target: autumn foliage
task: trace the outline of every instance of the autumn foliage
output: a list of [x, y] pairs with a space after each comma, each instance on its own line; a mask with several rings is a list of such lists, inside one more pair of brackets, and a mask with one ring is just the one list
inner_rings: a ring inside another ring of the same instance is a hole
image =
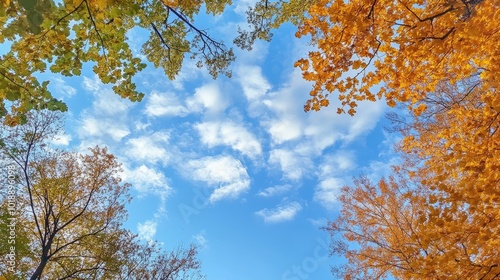
[[[61, 125], [59, 114], [43, 111], [35, 114], [29, 114], [28, 123], [14, 127], [2, 127], [0, 135], [0, 165], [8, 164], [15, 174], [15, 182], [22, 188], [17, 192], [15, 209], [7, 211], [3, 207], [0, 213], [0, 235], [4, 241], [9, 233], [6, 221], [15, 220], [16, 241], [15, 267], [7, 268], [5, 261], [0, 266], [0, 279], [7, 279], [178, 279], [203, 279], [200, 270], [201, 265], [197, 259], [197, 250], [194, 245], [187, 249], [179, 248], [170, 252], [164, 252], [154, 241], [146, 242], [123, 226], [127, 216], [126, 205], [130, 200], [128, 193], [130, 185], [121, 181], [120, 175], [123, 171], [115, 156], [109, 153], [106, 148], [95, 147], [84, 153], [57, 150], [50, 145], [50, 141], [57, 133]], [[1, 189], [0, 194], [0, 205], [5, 206], [8, 200], [7, 189]], [[0, 254], [5, 255], [10, 250], [8, 246], [0, 246]]]
[[[185, 58], [195, 59], [197, 65], [206, 67], [211, 75], [215, 77], [219, 74], [231, 75], [227, 68], [234, 59], [234, 53], [220, 39], [211, 37], [204, 27], [199, 27], [194, 24], [194, 19], [203, 5], [206, 13], [217, 14], [221, 13], [230, 1], [226, 0], [214, 1], [159, 1], [127, 0], [123, 1], [109, 0], [68, 0], [64, 1], [44, 0], [22, 1], [2, 1], [0, 12], [0, 43], [5, 43], [9, 50], [0, 56], [0, 116], [6, 116], [4, 124], [15, 125], [26, 121], [26, 112], [36, 109], [67, 110], [65, 103], [55, 98], [49, 88], [49, 80], [44, 80], [39, 74], [49, 72], [66, 76], [80, 76], [85, 63], [90, 63], [94, 72], [104, 84], [112, 84], [114, 92], [120, 96], [135, 101], [141, 100], [144, 94], [138, 90], [133, 77], [146, 67], [146, 62], [150, 62], [154, 67], [161, 68], [169, 79], [174, 79], [181, 69]], [[133, 46], [129, 38], [131, 29], [149, 31], [149, 37], [141, 43], [142, 47]]]
[[355, 114], [355, 108], [360, 101], [383, 99], [391, 106], [399, 105], [399, 112], [390, 115], [395, 131], [404, 137], [397, 147], [403, 160], [400, 166], [394, 166], [391, 177], [373, 183], [366, 177], [357, 178], [353, 186], [343, 188], [339, 199], [342, 205], [342, 214], [325, 228], [332, 236], [332, 250], [347, 259], [347, 265], [336, 268], [335, 272], [345, 279], [379, 279], [392, 276], [398, 279], [494, 279], [500, 277], [500, 158], [500, 96], [498, 92], [500, 17], [498, 1], [376, 1], [318, 1], [309, 10], [309, 16], [300, 27], [298, 35], [311, 35], [317, 49], [295, 64], [303, 70], [304, 78], [314, 83], [310, 99], [305, 106], [305, 111], [318, 110], [328, 105], [331, 94], [336, 94], [342, 103], [339, 113]]
[[340, 217], [329, 224], [327, 229], [333, 237], [332, 250], [348, 259], [347, 266], [339, 267], [334, 271], [345, 279], [379, 279], [391, 275], [399, 279], [494, 279], [500, 277], [500, 238], [498, 234], [500, 230], [500, 137], [497, 132], [500, 127], [499, 112], [487, 104], [488, 95], [482, 89], [479, 77], [463, 80], [453, 85], [448, 82], [439, 83], [435, 92], [429, 93], [420, 102], [426, 105], [427, 109], [419, 115], [403, 116], [395, 114], [389, 115], [396, 130], [405, 137], [397, 146], [404, 160], [402, 165], [393, 167], [393, 175], [376, 183], [364, 177], [357, 179], [353, 187], [344, 187], [340, 199], [343, 207]]
[[[333, 250], [349, 259], [348, 265], [336, 271], [346, 279], [378, 279], [390, 274], [399, 279], [493, 279], [500, 276], [500, 253], [499, 249], [500, 215], [500, 137], [497, 132], [500, 127], [499, 111], [490, 105], [495, 89], [484, 91], [480, 77], [472, 77], [455, 83], [439, 82], [435, 91], [429, 93], [416, 104], [425, 104], [427, 109], [418, 115], [414, 112], [409, 116], [391, 115], [395, 127], [405, 138], [397, 145], [405, 162], [395, 168], [392, 177], [377, 184], [363, 178], [356, 181], [354, 187], [345, 187], [340, 198], [343, 208], [340, 218], [330, 224], [327, 229], [333, 235]], [[356, 247], [341, 240], [347, 240], [360, 246]]]
[[[391, 107], [398, 102], [407, 102], [417, 114], [425, 108], [425, 104], [414, 106], [428, 94], [435, 91], [439, 81], [448, 81], [453, 84], [466, 77], [478, 75], [482, 82], [480, 86], [486, 94], [499, 85], [498, 74], [500, 63], [499, 30], [500, 14], [498, 1], [490, 0], [453, 1], [383, 0], [364, 1], [318, 0], [309, 8], [307, 18], [299, 27], [297, 36], [310, 35], [317, 50], [310, 52], [308, 58], [297, 61], [295, 65], [301, 68], [305, 79], [314, 83], [310, 98], [304, 107], [306, 111], [316, 110], [329, 105], [329, 95], [334, 94], [341, 100], [342, 107], [338, 111], [354, 114], [358, 101], [384, 99]], [[500, 102], [494, 98], [488, 104], [498, 109]]]
[[343, 208], [340, 218], [330, 223], [327, 229], [333, 237], [332, 249], [333, 253], [343, 255], [349, 262], [344, 266], [334, 267], [333, 272], [344, 279], [383, 279], [391, 275], [397, 279], [494, 279], [500, 275], [498, 248], [498, 237], [491, 234], [498, 230], [498, 221], [483, 214], [468, 212], [468, 204], [460, 201], [443, 203], [437, 199], [442, 193], [431, 191], [419, 182], [411, 179], [398, 172], [393, 176], [376, 184], [364, 177], [356, 180], [354, 187], [345, 187], [340, 198]]

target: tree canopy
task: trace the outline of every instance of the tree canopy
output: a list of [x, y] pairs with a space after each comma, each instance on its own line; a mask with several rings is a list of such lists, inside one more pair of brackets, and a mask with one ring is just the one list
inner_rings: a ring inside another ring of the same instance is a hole
[[391, 275], [399, 279], [492, 279], [500, 277], [499, 226], [500, 140], [499, 136], [500, 96], [498, 92], [498, 81], [500, 49], [496, 42], [500, 39], [500, 17], [498, 1], [481, 0], [477, 1], [320, 1], [311, 6], [297, 33], [298, 37], [310, 35], [316, 48], [294, 65], [302, 69], [304, 78], [314, 83], [304, 111], [318, 110], [329, 105], [331, 94], [335, 95], [342, 101], [338, 113], [355, 114], [358, 103], [364, 100], [384, 99], [391, 107], [399, 105], [400, 114], [392, 114], [396, 132], [404, 136], [397, 148], [405, 162], [393, 167], [392, 176], [375, 183], [364, 177], [358, 178], [352, 187], [344, 187], [339, 198], [342, 205], [342, 214], [325, 228], [332, 236], [332, 251], [347, 257], [348, 264], [335, 270], [345, 279], [382, 279]]
[[[81, 74], [82, 65], [87, 62], [94, 62], [93, 70], [104, 84], [113, 84], [113, 90], [122, 97], [135, 101], [141, 100], [143, 96], [137, 89], [132, 78], [147, 65], [140, 58], [141, 54], [156, 67], [161, 67], [168, 78], [173, 79], [180, 70], [185, 56], [196, 59], [199, 67], [205, 66], [215, 78], [219, 73], [230, 75], [228, 64], [235, 59], [233, 53], [221, 40], [211, 37], [203, 27], [198, 27], [192, 22], [203, 6], [207, 13], [220, 14], [231, 0], [203, 1], [132, 0], [122, 1], [99, 0], [65, 1], [41, 0], [32, 1], [14, 0], [2, 2], [0, 12], [0, 43], [7, 43], [11, 44], [8, 52], [0, 57], [0, 115], [5, 116], [6, 124], [15, 125], [25, 120], [24, 114], [32, 109], [67, 110], [66, 105], [53, 97], [47, 88], [49, 81], [39, 81], [37, 74], [49, 71], [67, 76], [77, 76]], [[143, 45], [140, 53], [135, 53], [127, 40], [128, 32], [135, 28], [149, 29], [150, 35]]]
[[[206, 67], [214, 78], [221, 74], [231, 76], [230, 64], [235, 58], [233, 51], [219, 38], [214, 37], [207, 26], [199, 26], [196, 22], [196, 16], [202, 11], [214, 15], [220, 14], [233, 2], [229, 0], [191, 1], [163, 0], [128, 0], [124, 1], [106, 0], [66, 0], [62, 1], [48, 0], [5, 0], [0, 3], [0, 42], [10, 46], [9, 51], [0, 57], [0, 116], [6, 116], [5, 120], [6, 124], [15, 125], [26, 121], [25, 113], [33, 109], [67, 110], [66, 104], [54, 98], [48, 88], [49, 81], [40, 81], [38, 74], [48, 71], [66, 76], [79, 76], [85, 63], [93, 63], [93, 70], [104, 84], [113, 84], [113, 89], [119, 96], [135, 101], [140, 101], [145, 94], [137, 90], [133, 77], [146, 67], [146, 62], [150, 62], [156, 67], [162, 68], [169, 79], [174, 79], [179, 72], [186, 57], [197, 60], [197, 67]], [[256, 39], [271, 40], [273, 30], [287, 21], [297, 25], [303, 22], [307, 9], [316, 1], [276, 1], [260, 0], [247, 11], [248, 26], [239, 28], [239, 35], [233, 42], [241, 48], [251, 49]], [[149, 36], [143, 43], [140, 53], [134, 52], [128, 40], [129, 32], [137, 28], [149, 31]]]
[[[0, 232], [3, 240], [15, 240], [8, 245], [0, 247], [3, 256], [14, 250], [12, 265], [0, 264], [2, 276], [8, 279], [177, 279], [202, 279], [200, 264], [196, 258], [197, 250], [192, 246], [188, 249], [179, 248], [171, 252], [166, 252], [153, 242], [141, 241], [138, 236], [122, 226], [127, 214], [125, 206], [130, 200], [128, 193], [130, 185], [121, 181], [120, 175], [122, 171], [117, 159], [104, 148], [96, 147], [83, 154], [53, 149], [50, 145], [50, 139], [58, 132], [59, 114], [43, 111], [35, 115], [29, 114], [28, 123], [14, 127], [3, 127], [0, 140], [1, 163], [9, 168], [15, 175], [12, 183], [22, 186], [22, 190], [17, 191], [13, 197], [6, 189], [1, 189], [0, 203], [3, 207], [14, 199], [17, 203], [11, 208], [3, 208], [1, 213]], [[9, 237], [10, 231], [16, 232], [13, 238]]]
[[[249, 50], [256, 39], [271, 40], [273, 29], [288, 21], [298, 26], [297, 37], [309, 37], [315, 49], [294, 64], [302, 71], [304, 79], [314, 83], [304, 111], [316, 111], [328, 106], [333, 95], [342, 102], [338, 112], [355, 115], [358, 102], [384, 100], [391, 107], [400, 106], [406, 115], [391, 115], [397, 130], [404, 139], [396, 146], [405, 161], [394, 168], [391, 175], [375, 183], [361, 176], [350, 186], [344, 187], [339, 198], [343, 208], [339, 217], [328, 224], [326, 230], [332, 234], [332, 250], [346, 257], [347, 265], [335, 271], [346, 279], [381, 279], [390, 275], [403, 279], [423, 278], [428, 279], [494, 279], [500, 276], [499, 232], [500, 228], [500, 137], [500, 97], [498, 93], [500, 64], [500, 6], [497, 0], [429, 0], [368, 1], [354, 0], [275, 1], [259, 0], [248, 12], [249, 29], [240, 29], [234, 44]], [[83, 63], [94, 62], [94, 71], [103, 83], [111, 83], [116, 94], [134, 101], [142, 100], [143, 94], [136, 89], [133, 77], [146, 66], [127, 42], [127, 33], [134, 28], [148, 29], [151, 34], [140, 50], [146, 59], [172, 79], [179, 71], [186, 56], [196, 59], [215, 77], [221, 73], [230, 75], [228, 64], [235, 59], [232, 50], [192, 22], [201, 10], [214, 14], [222, 13], [231, 1], [126, 0], [24, 1], [2, 1], [4, 9], [0, 9], [0, 41], [11, 44], [10, 50], [0, 58], [0, 112], [6, 125], [16, 125], [28, 120], [28, 126], [22, 125], [0, 143], [5, 155], [17, 163], [25, 190], [22, 219], [35, 230], [19, 233], [33, 248], [18, 248], [25, 260], [22, 277], [40, 278], [42, 274], [58, 278], [77, 275], [104, 277], [126, 275], [141, 278], [169, 277], [180, 263], [175, 255], [157, 254], [154, 247], [136, 242], [136, 236], [121, 228], [128, 185], [120, 183], [119, 165], [106, 149], [95, 147], [88, 155], [44, 149], [39, 141], [54, 128], [44, 122], [47, 118], [27, 118], [31, 109], [65, 110], [65, 105], [52, 97], [47, 88], [49, 81], [39, 81], [36, 74], [47, 71], [68, 76], [80, 75]], [[195, 250], [183, 251], [187, 270], [200, 268], [194, 258]], [[0, 223], [0, 234], [7, 234], [5, 223]], [[76, 262], [69, 256], [78, 256], [82, 261]], [[9, 214], [0, 212], [0, 218]]]
[[408, 102], [411, 109], [418, 113], [425, 109], [425, 104], [420, 103], [414, 106], [430, 92], [434, 92], [440, 81], [448, 81], [453, 84], [461, 80], [475, 75], [480, 77], [483, 94], [491, 97], [488, 104], [498, 109], [499, 99], [493, 90], [498, 87], [498, 78], [500, 49], [497, 43], [500, 38], [497, 25], [500, 20], [499, 5], [497, 1], [490, 0], [452, 1], [422, 1], [414, 0], [386, 1], [380, 0], [368, 1], [318, 0], [310, 7], [306, 19], [300, 24], [297, 37], [310, 35], [312, 44], [318, 49], [310, 52], [308, 58], [300, 59], [295, 65], [301, 68], [305, 79], [314, 83], [309, 99], [304, 107], [305, 111], [318, 110], [329, 105], [330, 94], [335, 94], [341, 101], [342, 107], [337, 109], [339, 113], [345, 112], [354, 115], [358, 101], [383, 99], [391, 106], [395, 106], [397, 102]]
[[414, 113], [408, 117], [392, 113], [389, 118], [394, 122], [396, 131], [402, 133], [403, 139], [397, 146], [405, 163], [394, 167], [394, 171], [390, 178], [382, 180], [377, 184], [365, 178], [358, 179], [353, 187], [345, 187], [340, 197], [342, 212], [339, 218], [331, 222], [327, 228], [334, 240], [332, 250], [348, 258], [348, 264], [336, 271], [346, 279], [379, 279], [392, 275], [399, 279], [425, 278], [430, 279], [494, 279], [500, 276], [500, 255], [498, 250], [500, 225], [500, 194], [498, 188], [500, 180], [500, 138], [497, 132], [500, 127], [499, 111], [488, 104], [488, 92], [484, 93], [479, 76], [454, 83], [440, 81], [435, 92], [430, 92], [419, 102], [428, 108], [418, 115]]

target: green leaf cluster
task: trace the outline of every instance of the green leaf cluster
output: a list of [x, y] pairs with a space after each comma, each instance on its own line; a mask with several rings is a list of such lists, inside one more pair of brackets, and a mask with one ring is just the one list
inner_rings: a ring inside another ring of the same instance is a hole
[[[214, 78], [220, 73], [230, 76], [229, 65], [235, 58], [232, 50], [206, 32], [204, 28], [198, 27], [193, 23], [196, 15], [205, 7], [206, 12], [214, 15], [222, 13], [227, 6], [231, 4], [230, 0], [177, 1], [157, 0], [66, 0], [62, 1], [46, 0], [11, 0], [4, 3], [5, 12], [0, 13], [0, 43], [7, 42], [11, 43], [10, 51], [0, 57], [0, 116], [4, 116], [5, 124], [16, 125], [22, 122], [26, 113], [32, 109], [67, 110], [66, 105], [61, 101], [55, 99], [47, 88], [48, 81], [39, 81], [38, 74], [48, 71], [66, 76], [79, 76], [85, 63], [90, 62], [94, 64], [93, 70], [103, 83], [113, 85], [113, 90], [122, 97], [139, 102], [145, 95], [137, 90], [133, 77], [147, 66], [144, 62], [150, 62], [156, 67], [161, 67], [169, 79], [174, 79], [180, 70], [185, 58], [197, 59], [197, 64], [206, 66]], [[133, 53], [126, 34], [135, 27], [150, 30], [150, 36], [144, 43], [141, 51], [148, 61], [142, 61], [139, 53]]]

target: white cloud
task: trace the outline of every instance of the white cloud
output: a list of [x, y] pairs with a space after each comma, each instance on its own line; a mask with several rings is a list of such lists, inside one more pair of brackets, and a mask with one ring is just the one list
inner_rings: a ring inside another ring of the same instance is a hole
[[332, 94], [330, 98], [331, 105], [318, 112], [313, 112], [303, 113], [303, 106], [309, 96], [305, 94], [311, 90], [311, 84], [301, 78], [300, 70], [295, 70], [290, 74], [288, 83], [284, 85], [276, 91], [269, 94], [263, 102], [271, 113], [271, 117], [262, 121], [262, 125], [266, 128], [270, 135], [273, 143], [279, 145], [293, 141], [301, 141], [297, 148], [302, 150], [301, 154], [320, 155], [324, 149], [331, 146], [340, 140], [345, 141], [351, 141], [363, 134], [373, 129], [380, 118], [386, 105], [381, 102], [361, 102], [357, 108], [357, 114], [353, 117], [346, 115], [337, 115], [336, 110], [340, 102], [336, 99], [336, 95]]
[[238, 80], [248, 103], [247, 113], [249, 117], [262, 119], [264, 115], [265, 117], [267, 107], [264, 104], [262, 99], [264, 98], [271, 88], [270, 84], [263, 75], [260, 66], [243, 65], [238, 67], [237, 74], [237, 82]]
[[54, 92], [58, 93], [61, 97], [63, 100], [66, 96], [66, 98], [70, 98], [74, 96], [77, 92], [77, 90], [73, 87], [67, 84], [64, 80], [59, 77], [53, 77], [50, 81], [54, 82], [55, 90]]
[[154, 90], [149, 96], [146, 105], [145, 113], [149, 116], [157, 117], [166, 116], [185, 116], [190, 112], [185, 106], [181, 104], [178, 98], [175, 94], [168, 92], [161, 93]]
[[240, 152], [248, 157], [253, 158], [261, 154], [262, 150], [260, 143], [253, 134], [250, 133], [244, 126], [231, 122], [205, 122], [196, 124], [195, 128], [200, 134], [202, 143], [203, 143], [209, 147], [213, 147], [219, 145], [226, 145], [232, 147], [232, 149]]
[[160, 171], [153, 168], [142, 165], [137, 168], [133, 169], [124, 168], [123, 177], [124, 181], [130, 182], [137, 191], [142, 194], [151, 194], [165, 198], [172, 192], [172, 190], [168, 183], [167, 179], [164, 174]]
[[92, 109], [84, 111], [81, 115], [81, 123], [78, 129], [78, 134], [81, 139], [111, 137], [114, 141], [119, 142], [126, 136], [130, 134], [129, 124], [127, 120], [128, 111], [133, 105], [131, 101], [122, 98], [116, 94], [108, 87], [102, 84], [97, 76], [92, 79], [83, 76], [83, 88], [92, 93], [94, 97], [92, 104]]
[[349, 151], [339, 151], [335, 153], [327, 155], [323, 157], [323, 161], [320, 165], [318, 169], [318, 174], [319, 178], [325, 178], [330, 177], [333, 175], [346, 175], [348, 172], [356, 167], [355, 160], [355, 156], [353, 152]]
[[274, 113], [275, 117], [264, 121], [263, 123], [270, 133], [273, 143], [280, 144], [289, 141], [298, 139], [303, 136], [305, 123], [305, 116], [303, 112], [303, 103], [305, 100], [306, 95], [303, 94], [309, 90], [310, 90], [310, 84], [305, 82], [299, 75], [295, 74], [290, 76], [289, 83], [283, 86], [275, 92], [270, 93], [268, 97], [262, 102], [267, 106], [270, 111]]
[[139, 197], [148, 195], [152, 195], [160, 199], [160, 204], [155, 215], [157, 218], [166, 215], [166, 203], [168, 196], [174, 191], [169, 185], [168, 180], [162, 172], [152, 167], [149, 167], [145, 165], [141, 165], [136, 168], [129, 168], [125, 166], [122, 175], [123, 180], [132, 184], [132, 187], [139, 193]]
[[302, 211], [302, 206], [297, 202], [287, 202], [289, 203], [284, 203], [280, 205], [273, 209], [266, 208], [256, 212], [257, 215], [262, 217], [266, 223], [275, 223], [292, 220], [301, 209]]
[[140, 121], [136, 121], [134, 124], [134, 128], [137, 132], [144, 131], [149, 127], [151, 126], [151, 123], [147, 122], [145, 123]]
[[324, 227], [328, 225], [328, 219], [326, 218], [320, 218], [312, 219], [314, 218], [309, 218], [308, 221], [315, 227], [320, 228]]
[[187, 106], [191, 112], [200, 112], [204, 109], [211, 113], [215, 113], [219, 112], [224, 111], [228, 104], [226, 100], [223, 96], [218, 85], [215, 83], [210, 83], [196, 89], [193, 97], [187, 100]]
[[155, 234], [156, 234], [157, 226], [157, 222], [153, 222], [153, 221], [148, 220], [143, 223], [138, 223], [137, 227], [138, 231], [139, 238], [140, 238], [149, 242], [153, 242]]
[[153, 164], [160, 162], [164, 164], [168, 163], [171, 156], [167, 151], [165, 147], [169, 141], [169, 134], [164, 131], [159, 131], [151, 135], [136, 137], [138, 138], [132, 138], [127, 141], [126, 155], [131, 158], [137, 161], [142, 161], [147, 162]]
[[94, 76], [94, 79], [91, 79], [85, 76], [84, 75], [82, 85], [84, 89], [90, 92], [94, 92], [98, 91], [101, 87], [102, 84], [97, 76]]
[[352, 177], [352, 170], [356, 168], [354, 152], [343, 150], [323, 157], [323, 161], [319, 164], [317, 172], [319, 182], [315, 189], [314, 200], [320, 203], [324, 207], [329, 210], [332, 210], [337, 205], [337, 201], [340, 190], [345, 184], [345, 182], [350, 182]]
[[365, 174], [369, 174], [366, 176], [373, 182], [378, 182], [380, 179], [389, 177], [393, 172], [392, 166], [400, 166], [402, 163], [402, 158], [395, 154], [391, 157], [387, 156], [383, 156], [383, 160], [378, 160], [370, 161], [369, 166], [363, 169]]
[[251, 102], [259, 100], [271, 89], [269, 82], [263, 77], [262, 72], [260, 67], [256, 66], [241, 66], [238, 70], [238, 79], [240, 83], [244, 93], [248, 101]]
[[65, 134], [60, 134], [62, 135], [57, 135], [53, 138], [51, 142], [56, 145], [61, 146], [68, 146], [70, 142], [72, 139], [71, 135]]
[[107, 118], [97, 118], [89, 115], [85, 115], [82, 119], [82, 123], [79, 129], [79, 134], [81, 138], [94, 137], [100, 137], [109, 136], [115, 141], [119, 142], [121, 139], [130, 134], [130, 130], [126, 124]]
[[130, 100], [121, 97], [114, 92], [110, 87], [105, 85], [101, 82], [97, 76], [92, 79], [84, 76], [83, 78], [84, 80], [82, 84], [84, 89], [85, 89], [93, 94], [95, 98], [92, 104], [93, 113], [100, 116], [105, 116], [109, 117], [120, 116], [127, 113], [127, 112], [134, 104]]
[[197, 88], [192, 96], [183, 101], [179, 96], [172, 92], [160, 92], [153, 90], [148, 96], [144, 112], [150, 117], [183, 117], [193, 113], [199, 113], [205, 110], [210, 113], [215, 113], [223, 111], [227, 107], [228, 103], [221, 92], [220, 88], [216, 83], [212, 82]]
[[270, 123], [269, 124], [269, 133], [271, 134], [272, 138], [275, 143], [280, 144], [287, 141], [299, 139], [303, 135], [301, 121], [293, 116], [288, 117], [284, 115], [283, 117]]
[[279, 186], [275, 186], [266, 188], [258, 193], [259, 196], [264, 197], [270, 197], [278, 195], [283, 194], [293, 189], [292, 185], [277, 185]]
[[215, 187], [219, 186], [212, 193], [210, 197], [210, 202], [215, 202], [227, 198], [236, 198], [241, 194], [247, 191], [250, 187], [250, 179], [246, 170], [246, 169], [239, 160], [235, 159], [231, 156], [226, 156], [212, 157], [208, 156], [200, 159], [188, 161], [183, 167], [185, 175], [190, 178], [207, 183], [210, 186]]
[[132, 105], [131, 101], [122, 98], [110, 90], [101, 90], [100, 92], [96, 93], [97, 97], [93, 104], [93, 108], [95, 113], [102, 116], [106, 116], [113, 117], [119, 115], [126, 114]]
[[318, 185], [315, 190], [314, 196], [314, 200], [318, 201], [322, 206], [328, 209], [332, 209], [337, 201], [341, 189], [344, 185], [343, 179], [340, 179], [331, 177], [321, 181]]
[[257, 0], [241, 0], [240, 2], [239, 0], [235, 6], [234, 11], [238, 14], [244, 17], [249, 7], [254, 7], [257, 2]]
[[206, 238], [206, 234], [205, 230], [204, 230], [199, 233], [194, 235], [193, 234], [193, 238], [200, 248], [203, 249], [207, 247], [207, 242], [208, 242]]
[[302, 178], [305, 172], [310, 166], [310, 159], [302, 156], [290, 150], [284, 149], [275, 149], [270, 151], [269, 163], [279, 165], [283, 173], [285, 178], [293, 180], [298, 180]]

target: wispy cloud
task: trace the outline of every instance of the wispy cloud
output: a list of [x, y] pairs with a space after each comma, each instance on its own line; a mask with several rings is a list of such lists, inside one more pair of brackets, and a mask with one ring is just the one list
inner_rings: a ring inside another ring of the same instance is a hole
[[169, 185], [168, 181], [164, 174], [159, 170], [145, 165], [141, 165], [136, 168], [124, 168], [123, 177], [124, 181], [130, 182], [134, 188], [142, 195], [151, 194], [157, 196], [166, 198], [172, 191], [172, 189]]
[[117, 142], [121, 141], [125, 137], [131, 133], [127, 125], [111, 119], [99, 118], [89, 115], [84, 115], [82, 119], [82, 123], [79, 129], [79, 134], [81, 138], [87, 138], [91, 137], [98, 138], [109, 137], [113, 140]]
[[227, 198], [236, 198], [241, 194], [247, 191], [250, 187], [250, 179], [246, 169], [239, 160], [236, 159], [231, 156], [222, 156], [214, 157], [209, 156], [199, 159], [191, 160], [184, 164], [183, 169], [185, 176], [189, 178], [207, 183], [210, 187], [217, 187], [210, 196], [210, 200], [212, 203]]
[[331, 177], [321, 181], [318, 185], [315, 190], [314, 196], [314, 200], [318, 201], [321, 205], [327, 209], [333, 209], [338, 201], [338, 195], [340, 194], [340, 190], [344, 185], [344, 180], [337, 178]]
[[195, 128], [199, 133], [201, 137], [201, 142], [210, 147], [221, 145], [229, 146], [234, 150], [238, 151], [251, 158], [254, 158], [262, 153], [262, 148], [260, 143], [255, 136], [251, 133], [242, 125], [232, 122], [203, 122], [195, 125]]
[[105, 85], [100, 82], [99, 78], [95, 76], [95, 77], [91, 79], [87, 77], [83, 77], [83, 82], [82, 84], [84, 89], [93, 94], [95, 98], [92, 104], [92, 113], [93, 113], [102, 117], [109, 116], [113, 117], [118, 116], [124, 116], [134, 104], [127, 99], [122, 98], [115, 93], [113, 91], [110, 87]]
[[206, 237], [206, 233], [205, 230], [203, 230], [197, 234], [193, 235], [193, 238], [198, 245], [201, 250], [205, 249], [209, 246], [207, 245], [208, 241]]
[[159, 131], [150, 135], [146, 135], [132, 138], [127, 141], [125, 154], [130, 158], [137, 161], [145, 162], [153, 164], [157, 163], [161, 163], [165, 165], [169, 162], [171, 156], [170, 155], [165, 147], [169, 141], [169, 133], [165, 131]]
[[219, 86], [215, 83], [209, 83], [195, 89], [194, 96], [186, 101], [188, 107], [190, 111], [195, 112], [200, 112], [207, 111], [204, 113], [217, 113], [225, 110], [228, 105], [228, 101], [224, 98]]
[[263, 121], [263, 124], [270, 134], [273, 143], [280, 144], [290, 141], [300, 139], [304, 134], [305, 124], [305, 116], [302, 110], [303, 107], [304, 97], [303, 93], [308, 91], [310, 88], [310, 84], [302, 80], [299, 72], [295, 71], [290, 77], [288, 83], [275, 91], [270, 93], [263, 102], [271, 113], [271, 118]]
[[249, 104], [249, 108], [248, 110], [251, 117], [259, 117], [262, 105], [262, 99], [271, 88], [271, 86], [264, 76], [262, 74], [262, 69], [258, 66], [243, 65], [238, 68], [237, 73], [237, 79]]
[[72, 136], [68, 134], [64, 133], [64, 134], [57, 135], [53, 138], [51, 142], [56, 145], [61, 146], [68, 146], [71, 140], [72, 140]]
[[315, 189], [314, 200], [320, 203], [324, 207], [329, 210], [333, 210], [338, 205], [338, 198], [341, 188], [347, 183], [351, 181], [352, 173], [356, 166], [355, 161], [355, 155], [353, 151], [344, 150], [324, 156], [317, 169], [318, 183]]
[[[160, 92], [153, 90], [147, 99], [146, 103], [145, 114], [150, 117], [184, 117], [190, 114], [195, 113], [215, 114], [224, 111], [229, 104], [220, 89], [217, 83], [213, 82], [201, 86], [195, 89], [193, 94], [190, 98], [181, 97], [173, 92]], [[184, 99], [186, 101], [180, 101]]]
[[326, 218], [317, 218], [315, 219], [311, 218], [307, 220], [311, 223], [311, 225], [315, 227], [320, 228], [327, 226], [328, 222], [328, 219]]
[[161, 170], [151, 166], [141, 165], [140, 166], [133, 168], [126, 166], [123, 167], [122, 177], [124, 181], [132, 184], [132, 186], [138, 193], [139, 198], [144, 196], [151, 195], [159, 199], [159, 206], [156, 211], [155, 216], [157, 219], [166, 215], [166, 202], [168, 197], [173, 193], [173, 189], [170, 185], [167, 178]]
[[263, 218], [266, 223], [277, 223], [292, 220], [303, 207], [297, 202], [288, 202], [275, 207], [277, 208], [270, 209], [266, 208], [256, 212], [257, 215]]
[[180, 116], [182, 117], [188, 115], [189, 111], [185, 106], [181, 104], [178, 97], [174, 93], [168, 92], [161, 92], [153, 91], [147, 99], [145, 111], [146, 115], [153, 117], [176, 116]]
[[138, 234], [140, 238], [149, 242], [153, 242], [156, 234], [157, 226], [157, 222], [156, 222], [148, 220], [143, 223], [138, 223], [137, 227], [138, 231]]
[[254, 7], [257, 2], [257, 0], [241, 0], [243, 1], [238, 1], [234, 8], [235, 12], [241, 15], [241, 16], [245, 16], [245, 14], [247, 11], [249, 7]]
[[109, 87], [102, 84], [96, 76], [92, 79], [87, 77], [83, 77], [82, 85], [85, 90], [91, 93], [94, 97], [91, 108], [82, 112], [80, 118], [80, 125], [78, 129], [78, 134], [80, 138], [90, 142], [96, 142], [96, 138], [111, 138], [113, 141], [118, 142], [131, 133], [128, 121], [128, 110], [134, 106], [129, 100], [123, 99], [114, 93]]
[[344, 175], [348, 173], [356, 167], [355, 158], [356, 160], [356, 156], [353, 151], [344, 150], [329, 154], [322, 157], [322, 161], [318, 168], [318, 176], [321, 180], [329, 177], [333, 175], [337, 176]]
[[55, 88], [55, 91], [61, 99], [68, 99], [73, 97], [77, 92], [77, 90], [73, 87], [67, 84], [64, 80], [59, 77], [55, 77], [50, 80]]
[[278, 195], [281, 195], [293, 189], [293, 187], [294, 186], [286, 184], [288, 185], [280, 185], [266, 188], [258, 193], [259, 196], [264, 197], [270, 197]]
[[346, 115], [337, 115], [335, 108], [340, 105], [338, 100], [333, 95], [331, 99], [331, 104], [329, 108], [325, 108], [318, 112], [304, 113], [302, 109], [307, 97], [304, 93], [309, 92], [311, 88], [311, 84], [303, 80], [299, 70], [294, 70], [290, 75], [287, 83], [268, 95], [263, 102], [267, 106], [271, 113], [271, 117], [262, 121], [262, 123], [269, 133], [273, 142], [278, 145], [291, 142], [298, 143], [300, 142], [299, 147], [304, 150], [308, 149], [310, 154], [320, 155], [324, 149], [333, 145], [338, 141], [351, 141], [363, 134], [373, 129], [382, 115], [383, 110], [386, 106], [381, 102], [376, 103], [368, 102], [361, 102], [358, 107], [358, 113], [353, 117]]
[[282, 171], [285, 178], [292, 180], [298, 180], [302, 178], [306, 172], [310, 167], [311, 163], [310, 158], [302, 156], [293, 151], [286, 149], [275, 149], [270, 151], [269, 163], [272, 165], [279, 165]]

